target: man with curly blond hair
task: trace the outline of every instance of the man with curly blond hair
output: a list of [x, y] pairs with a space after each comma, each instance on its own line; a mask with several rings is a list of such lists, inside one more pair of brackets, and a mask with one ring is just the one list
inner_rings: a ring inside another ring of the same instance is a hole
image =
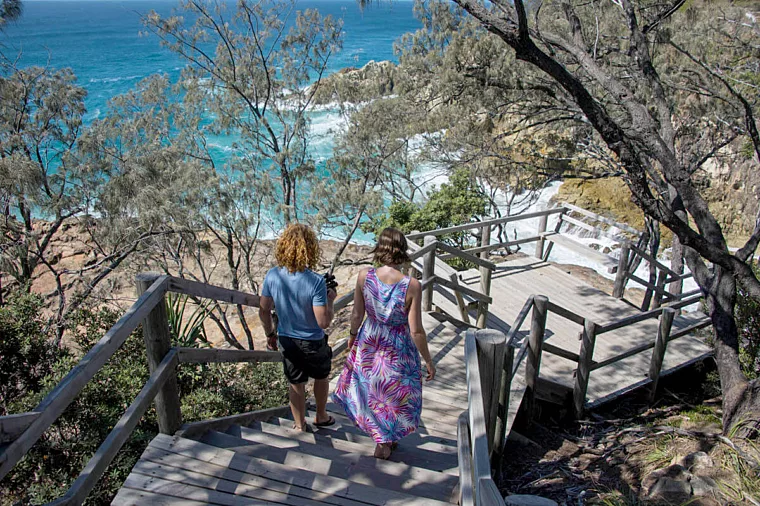
[[[289, 395], [295, 430], [306, 431], [305, 385], [309, 378], [313, 378], [317, 409], [315, 426], [331, 426], [335, 421], [326, 411], [332, 355], [324, 330], [330, 325], [334, 315], [333, 303], [337, 294], [334, 289], [327, 290], [325, 278], [313, 271], [320, 257], [320, 250], [316, 235], [310, 228], [302, 224], [290, 224], [276, 242], [275, 255], [278, 266], [270, 270], [266, 275], [261, 293], [259, 314], [267, 339], [267, 347], [276, 351], [279, 337], [279, 344], [282, 349], [284, 372], [290, 383]], [[278, 321], [276, 329], [272, 317], [273, 308], [277, 313]]]

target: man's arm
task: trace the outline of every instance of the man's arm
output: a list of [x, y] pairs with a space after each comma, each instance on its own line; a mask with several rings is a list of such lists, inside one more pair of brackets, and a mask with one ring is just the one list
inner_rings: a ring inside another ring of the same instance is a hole
[[259, 317], [267, 339], [267, 345], [268, 349], [275, 350], [277, 349], [277, 337], [272, 316], [272, 311], [274, 307], [273, 299], [270, 297], [260, 296], [259, 301]]
[[327, 291], [327, 303], [323, 306], [313, 306], [314, 315], [320, 328], [327, 329], [331, 323], [334, 316], [334, 301], [337, 295], [337, 291], [331, 289]]

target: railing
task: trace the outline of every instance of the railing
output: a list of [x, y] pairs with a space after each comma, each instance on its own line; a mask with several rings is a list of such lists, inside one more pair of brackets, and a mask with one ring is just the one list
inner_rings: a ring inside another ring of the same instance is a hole
[[[505, 504], [491, 476], [502, 455], [508, 422], [510, 390], [521, 364], [525, 359], [525, 388], [521, 407], [532, 417], [540, 381], [540, 369], [543, 353], [549, 353], [576, 362], [577, 366], [572, 394], [574, 411], [577, 417], [582, 416], [591, 372], [653, 348], [648, 374], [651, 400], [656, 391], [668, 342], [711, 324], [709, 317], [676, 332], [671, 332], [676, 309], [694, 303], [696, 299], [687, 299], [602, 326], [584, 317], [553, 303], [544, 295], [529, 296], [507, 335], [495, 330], [468, 330], [465, 337], [465, 358], [467, 373], [468, 408], [458, 419], [458, 443], [460, 486], [459, 505], [492, 506]], [[595, 362], [593, 356], [596, 336], [654, 318], [659, 318], [658, 335], [650, 342], [633, 348], [603, 361]], [[546, 339], [546, 324], [549, 311], [580, 325], [581, 342], [578, 354], [553, 346]], [[516, 347], [524, 324], [531, 314], [529, 333], [518, 350]]]
[[[34, 445], [141, 323], [143, 332], [150, 372], [150, 376], [139, 393], [66, 493], [52, 504], [58, 505], [81, 504], [99, 480], [153, 401], [155, 401], [160, 433], [173, 434], [181, 429], [185, 433], [239, 423], [265, 419], [278, 414], [283, 415], [290, 410], [287, 406], [238, 415], [218, 420], [182, 425], [176, 369], [182, 363], [241, 362], [276, 362], [282, 359], [280, 352], [249, 350], [172, 347], [166, 309], [165, 296], [168, 291], [251, 307], [259, 307], [259, 296], [175, 277], [152, 274], [142, 274], [137, 276], [138, 299], [117, 322], [40, 403], [32, 412], [0, 417], [0, 444], [7, 443], [0, 456], [0, 479], [6, 476], [15, 465]], [[334, 305], [336, 311], [348, 305], [354, 297], [350, 294], [337, 300]], [[337, 342], [333, 349], [337, 353], [346, 347], [346, 339]]]

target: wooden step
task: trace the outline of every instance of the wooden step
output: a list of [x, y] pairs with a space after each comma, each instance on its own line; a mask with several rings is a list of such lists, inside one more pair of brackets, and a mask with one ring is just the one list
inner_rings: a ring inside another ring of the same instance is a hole
[[[404, 444], [408, 443], [420, 448], [423, 448], [442, 453], [450, 453], [456, 455], [457, 449], [456, 447], [457, 443], [455, 439], [432, 436], [425, 433], [415, 432], [403, 438]], [[362, 443], [375, 444], [373, 440], [349, 421], [347, 426], [342, 424], [339, 419], [333, 426], [316, 428], [317, 427], [311, 426], [315, 433], [329, 435], [329, 437], [344, 439], [348, 441]], [[292, 428], [293, 420], [284, 418], [277, 418], [267, 422], [273, 424], [286, 428]]]
[[[321, 431], [317, 433], [302, 432], [278, 425], [265, 422], [256, 422], [248, 427], [264, 433], [311, 442], [315, 444], [329, 445], [344, 451], [354, 451], [361, 454], [372, 455], [376, 444], [370, 437], [355, 435], [340, 431]], [[451, 447], [432, 443], [424, 443], [418, 446], [406, 438], [400, 441], [398, 448], [394, 451], [390, 460], [422, 468], [425, 461], [434, 460], [441, 469], [452, 469], [458, 467], [458, 460], [456, 454]], [[423, 466], [430, 469], [437, 470], [436, 467], [431, 467]]]
[[[440, 423], [424, 416], [424, 403], [423, 405], [422, 422], [417, 429], [418, 432], [441, 438], [452, 439], [456, 445], [456, 425], [450, 426], [445, 423]], [[344, 413], [340, 405], [330, 402], [327, 406], [328, 411], [335, 417], [336, 422], [340, 419], [342, 426], [342, 430], [349, 430], [349, 426], [363, 434], [361, 430], [355, 427], [353, 423]]]
[[[340, 457], [344, 455], [357, 455], [369, 458], [374, 458], [375, 444], [365, 445], [345, 441], [318, 434], [313, 434], [275, 426], [279, 431], [264, 431], [258, 428], [234, 426], [225, 431], [226, 434], [252, 442], [266, 444], [283, 448], [293, 448], [297, 446], [298, 450], [304, 453], [329, 459]], [[457, 475], [458, 460], [444, 454], [436, 454], [432, 452], [414, 451], [413, 447], [408, 444], [404, 445], [402, 440], [398, 448], [404, 446], [405, 452], [400, 449], [393, 453], [389, 461], [396, 462], [433, 471]]]
[[382, 490], [381, 494], [375, 484], [370, 485], [326, 475], [322, 475], [311, 470], [301, 469], [262, 459], [238, 454], [234, 452], [189, 439], [159, 434], [150, 444], [144, 455], [147, 460], [174, 466], [180, 465], [198, 473], [211, 475], [249, 484], [259, 484], [269, 490], [279, 491], [290, 495], [322, 501], [326, 504], [349, 505], [355, 501], [371, 505], [399, 506], [403, 505], [422, 506], [443, 506], [442, 502], [392, 490]]
[[344, 479], [406, 493], [443, 500], [448, 500], [452, 491], [458, 482], [458, 477], [400, 463], [336, 451], [323, 447], [294, 441], [294, 446], [283, 448], [274, 445], [281, 443], [271, 436], [269, 442], [254, 443], [222, 433], [210, 431], [201, 438], [201, 442], [234, 451], [238, 455], [253, 456], [261, 459]]

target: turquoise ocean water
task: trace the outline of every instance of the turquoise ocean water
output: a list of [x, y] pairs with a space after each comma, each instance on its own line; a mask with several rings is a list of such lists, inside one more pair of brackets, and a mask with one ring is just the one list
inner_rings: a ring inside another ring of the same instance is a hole
[[[48, 65], [53, 68], [71, 68], [77, 76], [79, 85], [88, 90], [86, 123], [105, 115], [108, 100], [133, 88], [143, 79], [155, 73], [167, 74], [173, 81], [177, 79], [185, 63], [181, 58], [161, 46], [155, 36], [139, 34], [144, 31], [140, 16], [154, 10], [163, 15], [170, 15], [178, 4], [172, 0], [84, 1], [44, 0], [25, 2], [23, 16], [19, 21], [9, 24], [0, 36], [3, 53], [9, 57], [19, 55], [19, 66]], [[322, 15], [343, 19], [343, 50], [332, 58], [328, 68], [330, 73], [346, 67], [360, 67], [370, 61], [396, 60], [392, 45], [402, 34], [417, 30], [421, 24], [413, 17], [413, 1], [382, 2], [362, 10], [355, 0], [296, 0], [297, 10], [318, 9]], [[331, 135], [341, 122], [337, 111], [323, 108], [311, 114], [313, 132], [316, 136], [312, 154], [318, 162], [330, 156], [332, 148]], [[224, 159], [233, 138], [214, 139], [220, 159]], [[230, 10], [234, 10], [234, 2], [230, 2]]]

